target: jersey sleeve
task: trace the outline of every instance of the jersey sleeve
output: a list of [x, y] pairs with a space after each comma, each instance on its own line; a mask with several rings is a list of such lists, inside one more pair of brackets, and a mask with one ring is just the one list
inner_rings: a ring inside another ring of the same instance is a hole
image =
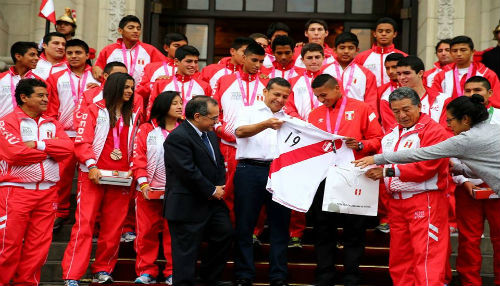
[[0, 144], [3, 148], [0, 148], [0, 158], [5, 161], [10, 165], [24, 166], [42, 162], [44, 160], [47, 158], [47, 154], [43, 151], [42, 151], [26, 146], [22, 140], [18, 125], [17, 128], [7, 120], [0, 120]]
[[57, 120], [59, 116], [60, 101], [59, 100], [57, 85], [57, 78], [59, 78], [52, 75], [46, 80], [48, 95], [48, 102], [47, 109], [44, 114]]
[[138, 132], [134, 138], [133, 155], [133, 165], [132, 169], [134, 178], [137, 180], [140, 178], [148, 178], [147, 167], [148, 160], [147, 157], [147, 138], [149, 133], [152, 129], [151, 124], [145, 123], [140, 126]]

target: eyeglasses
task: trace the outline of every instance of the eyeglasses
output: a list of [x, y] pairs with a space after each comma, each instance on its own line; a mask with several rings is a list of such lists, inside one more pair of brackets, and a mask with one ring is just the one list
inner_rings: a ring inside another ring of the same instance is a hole
[[200, 116], [207, 117], [209, 119], [210, 119], [215, 122], [217, 122], [219, 120], [219, 116], [216, 116], [210, 117], [207, 115], [202, 115]]
[[454, 117], [446, 119], [446, 123], [449, 124], [450, 124], [452, 120], [456, 119], [457, 118]]

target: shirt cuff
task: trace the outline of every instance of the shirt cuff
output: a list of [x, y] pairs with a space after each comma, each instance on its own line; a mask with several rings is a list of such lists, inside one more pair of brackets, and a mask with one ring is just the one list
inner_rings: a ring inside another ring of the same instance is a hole
[[395, 175], [393, 176], [398, 177], [400, 177], [401, 173], [401, 172], [397, 165], [394, 165]]
[[148, 182], [146, 177], [139, 177], [137, 180], [137, 181], [139, 185], [143, 183], [147, 183]]
[[217, 188], [215, 186], [214, 193], [213, 191], [212, 196], [215, 195], [215, 194], [217, 190]]
[[46, 145], [44, 141], [42, 140], [38, 140], [40, 141], [36, 141], [36, 149], [40, 151], [44, 151], [46, 147]]
[[96, 163], [97, 163], [95, 159], [89, 159], [85, 161], [85, 166], [86, 164], [87, 168], [92, 165], [96, 165]]

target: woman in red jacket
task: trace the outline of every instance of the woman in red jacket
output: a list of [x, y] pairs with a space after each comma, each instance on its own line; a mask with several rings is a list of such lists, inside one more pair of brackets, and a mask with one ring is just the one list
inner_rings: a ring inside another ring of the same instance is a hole
[[178, 92], [168, 91], [160, 93], [153, 103], [150, 121], [141, 125], [135, 139], [134, 146], [133, 171], [134, 177], [137, 181], [137, 189], [141, 194], [137, 193], [136, 202], [136, 227], [137, 237], [135, 241], [136, 256], [136, 272], [138, 276], [134, 283], [145, 284], [155, 283], [159, 272], [158, 267], [155, 263], [158, 255], [159, 245], [158, 233], [163, 232], [163, 247], [164, 255], [167, 262], [163, 272], [167, 285], [172, 285], [172, 266], [170, 234], [168, 228], [167, 222], [162, 213], [163, 201], [163, 196], [165, 192], [165, 172], [163, 143], [168, 135], [181, 122], [183, 111], [183, 102]]
[[62, 262], [63, 278], [67, 285], [79, 285], [78, 281], [86, 272], [92, 248], [92, 237], [96, 215], [100, 212], [100, 230], [95, 257], [95, 261], [92, 265], [92, 273], [94, 273], [94, 281], [100, 283], [109, 283], [113, 281], [110, 275], [116, 263], [123, 223], [127, 214], [130, 197], [133, 193], [131, 187], [105, 184], [101, 184], [100, 180], [105, 170], [114, 173], [119, 171], [131, 173], [132, 153], [132, 147], [138, 124], [142, 114], [142, 103], [134, 104], [134, 79], [126, 73], [116, 73], [109, 76], [104, 86], [103, 93], [103, 99], [88, 106], [87, 110], [75, 113], [75, 117], [79, 119], [76, 127], [75, 150], [80, 166], [78, 181], [77, 208], [75, 214], [76, 222], [73, 227], [70, 241], [68, 245]]

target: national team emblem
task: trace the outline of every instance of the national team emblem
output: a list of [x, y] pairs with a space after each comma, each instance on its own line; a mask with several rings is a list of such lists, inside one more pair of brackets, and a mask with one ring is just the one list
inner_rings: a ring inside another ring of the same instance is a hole
[[362, 189], [355, 189], [355, 193], [353, 193], [357, 196], [360, 196], [362, 192]]
[[259, 101], [264, 101], [264, 97], [263, 94], [259, 94], [256, 96], [256, 100]]
[[329, 152], [333, 150], [333, 146], [332, 141], [325, 141], [322, 147], [322, 148], [325, 153]]
[[403, 147], [406, 148], [411, 148], [411, 147], [413, 143], [413, 141], [409, 140], [407, 141], [406, 141]]
[[354, 118], [354, 111], [346, 111], [345, 114], [345, 119], [348, 120], [353, 120]]
[[145, 65], [145, 60], [143, 59], [138, 59], [138, 64], [141, 65]]
[[47, 136], [47, 139], [49, 139], [53, 138], [53, 134], [52, 131], [48, 130], [50, 131], [47, 131], [47, 135], [46, 133]]
[[354, 78], [353, 83], [354, 84], [356, 84], [357, 80], [358, 79]]
[[323, 118], [319, 118], [318, 121], [318, 123], [321, 123], [325, 120]]

